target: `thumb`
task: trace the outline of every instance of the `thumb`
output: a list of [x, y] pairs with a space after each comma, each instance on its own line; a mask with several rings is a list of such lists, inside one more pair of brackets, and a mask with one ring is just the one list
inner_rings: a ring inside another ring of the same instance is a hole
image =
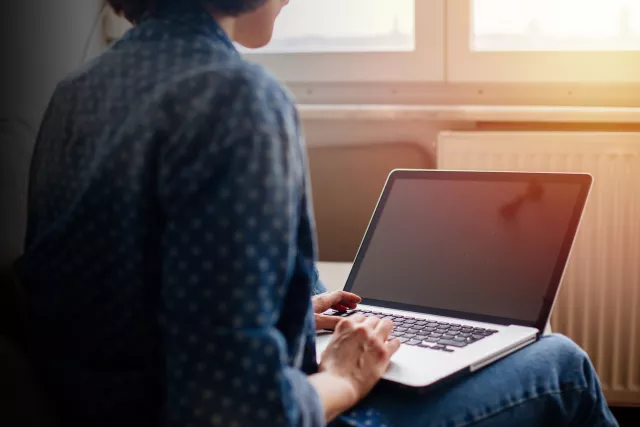
[[385, 344], [390, 356], [396, 353], [400, 347], [401, 343], [397, 338], [393, 337], [392, 339], [388, 340]]
[[329, 316], [318, 314], [316, 314], [315, 317], [316, 330], [326, 329], [329, 330], [334, 330], [339, 322], [343, 319], [335, 316]]

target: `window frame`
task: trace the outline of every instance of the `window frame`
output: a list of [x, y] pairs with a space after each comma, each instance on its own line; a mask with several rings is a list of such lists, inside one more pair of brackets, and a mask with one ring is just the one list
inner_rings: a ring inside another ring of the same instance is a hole
[[448, 0], [446, 13], [447, 25], [446, 39], [447, 43], [447, 80], [454, 83], [595, 83], [615, 83], [620, 84], [640, 82], [640, 51], [605, 51], [595, 52], [591, 51], [515, 52], [474, 52], [471, 48], [473, 26], [472, 15], [472, 0]]
[[398, 82], [443, 82], [445, 78], [445, 39], [445, 0], [415, 0], [416, 21], [415, 30], [416, 43], [414, 52], [382, 53], [378, 52], [312, 53], [245, 53], [246, 58], [265, 66], [285, 83], [311, 83]]

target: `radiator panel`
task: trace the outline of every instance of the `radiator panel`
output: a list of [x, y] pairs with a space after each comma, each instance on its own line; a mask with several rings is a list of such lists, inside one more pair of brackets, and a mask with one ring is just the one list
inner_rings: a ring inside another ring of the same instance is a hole
[[502, 170], [558, 172], [588, 172], [594, 176], [594, 186], [568, 266], [552, 317], [552, 330], [568, 335], [588, 352], [597, 370], [610, 404], [640, 404], [640, 277], [640, 133], [471, 132], [447, 132], [440, 135], [438, 143], [438, 168], [452, 170]]

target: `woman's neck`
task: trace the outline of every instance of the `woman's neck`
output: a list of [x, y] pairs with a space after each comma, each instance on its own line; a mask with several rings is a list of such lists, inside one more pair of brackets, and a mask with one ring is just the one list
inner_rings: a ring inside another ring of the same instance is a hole
[[212, 12], [212, 17], [231, 40], [234, 40], [235, 24], [236, 20], [234, 17], [224, 16], [220, 16]]

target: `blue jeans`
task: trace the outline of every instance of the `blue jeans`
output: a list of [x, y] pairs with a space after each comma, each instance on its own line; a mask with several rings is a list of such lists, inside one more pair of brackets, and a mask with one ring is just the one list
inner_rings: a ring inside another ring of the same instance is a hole
[[586, 353], [568, 338], [555, 334], [541, 339], [537, 342], [474, 374], [450, 384], [430, 390], [411, 389], [385, 382], [379, 384], [366, 399], [343, 417], [348, 425], [372, 425], [361, 416], [369, 409], [375, 409], [383, 417], [378, 426], [416, 427], [429, 426], [514, 426], [518, 427], [545, 426], [618, 426], [617, 422], [609, 410], [601, 390], [597, 375]]

